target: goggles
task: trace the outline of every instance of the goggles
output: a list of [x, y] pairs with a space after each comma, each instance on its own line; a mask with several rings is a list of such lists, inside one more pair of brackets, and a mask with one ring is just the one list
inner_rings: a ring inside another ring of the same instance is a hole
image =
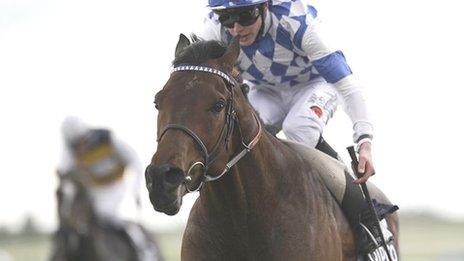
[[254, 24], [260, 15], [260, 12], [258, 6], [252, 6], [254, 7], [238, 8], [226, 10], [215, 11], [219, 17], [219, 21], [224, 27], [229, 28], [233, 28], [236, 22], [243, 26], [248, 26]]

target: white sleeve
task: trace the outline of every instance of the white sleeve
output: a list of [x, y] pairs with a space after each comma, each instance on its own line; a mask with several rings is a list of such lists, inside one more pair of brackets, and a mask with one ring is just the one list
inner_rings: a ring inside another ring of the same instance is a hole
[[358, 146], [367, 141], [371, 142], [373, 135], [373, 128], [369, 118], [366, 103], [361, 89], [355, 79], [341, 51], [336, 51], [327, 44], [331, 38], [324, 32], [319, 19], [309, 17], [308, 22], [308, 28], [303, 36], [302, 43], [302, 49], [308, 56], [310, 60], [319, 72], [329, 83], [333, 84], [342, 97], [345, 111], [352, 121], [354, 133], [353, 140]]
[[373, 127], [370, 121], [365, 100], [361, 89], [355, 79], [354, 75], [349, 75], [344, 78], [333, 84], [343, 98], [344, 104], [344, 109], [347, 114], [350, 118], [353, 124], [354, 135], [353, 136], [353, 140], [358, 146], [367, 141], [371, 141], [373, 136]]

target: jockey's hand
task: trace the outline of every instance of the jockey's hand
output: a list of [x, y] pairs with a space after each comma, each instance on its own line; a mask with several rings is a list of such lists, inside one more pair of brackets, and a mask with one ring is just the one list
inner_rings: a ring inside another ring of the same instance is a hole
[[355, 184], [359, 184], [367, 182], [368, 179], [375, 174], [375, 170], [373, 164], [371, 152], [371, 143], [369, 142], [365, 142], [361, 144], [359, 151], [358, 173], [363, 176], [354, 181]]

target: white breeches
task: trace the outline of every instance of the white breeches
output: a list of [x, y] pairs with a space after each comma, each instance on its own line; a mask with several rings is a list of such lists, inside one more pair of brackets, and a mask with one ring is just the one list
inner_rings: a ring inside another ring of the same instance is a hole
[[128, 185], [126, 180], [123, 176], [122, 180], [117, 181], [111, 184], [106, 185], [102, 186], [94, 186], [89, 189], [89, 192], [91, 195], [97, 215], [106, 219], [116, 220], [120, 219], [120, 210], [121, 204], [128, 189]]
[[289, 88], [276, 91], [265, 88], [257, 88], [253, 87], [248, 96], [250, 102], [255, 109], [259, 114], [265, 125], [270, 125], [282, 131], [288, 139], [303, 143], [312, 147], [316, 146], [326, 124], [336, 110], [339, 100], [337, 91], [321, 77], [312, 80], [307, 86]]

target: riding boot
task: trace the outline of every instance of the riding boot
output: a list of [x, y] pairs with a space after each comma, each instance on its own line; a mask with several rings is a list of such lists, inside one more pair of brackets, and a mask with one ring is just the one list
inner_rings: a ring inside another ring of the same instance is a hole
[[393, 235], [389, 230], [385, 218], [386, 216], [398, 210], [398, 206], [387, 204], [382, 204], [373, 199], [374, 208], [380, 221], [380, 225], [382, 229], [382, 233], [379, 231], [377, 218], [370, 212], [368, 204], [365, 199], [361, 189], [359, 185], [353, 183], [354, 179], [349, 173], [345, 172], [346, 184], [346, 188], [341, 206], [341, 207], [351, 226], [354, 232], [357, 245], [358, 254], [366, 255], [379, 248], [382, 244], [381, 234], [383, 234], [386, 243], [393, 239]]
[[376, 222], [378, 222], [375, 217], [371, 215], [370, 211], [364, 211], [360, 216], [359, 223], [355, 231], [355, 235], [357, 239], [357, 245], [358, 253], [365, 255], [370, 253], [379, 247], [382, 243], [381, 234], [378, 230]]
[[[358, 253], [363, 254], [367, 254], [378, 248], [381, 243], [381, 234], [378, 230], [376, 217], [370, 214], [367, 203], [360, 186], [353, 183], [354, 179], [351, 174], [345, 171], [345, 191], [342, 202], [339, 202], [343, 211], [355, 234], [357, 245]], [[315, 148], [338, 160], [342, 161], [337, 153], [321, 136], [317, 145]], [[392, 213], [399, 208], [395, 206], [377, 203], [374, 198], [374, 205], [379, 218], [381, 221], [387, 214]], [[391, 237], [391, 234], [386, 227], [386, 223], [384, 220], [385, 225], [385, 229], [381, 229], [385, 237], [388, 233]]]
[[361, 189], [359, 186], [353, 183], [354, 179], [349, 173], [345, 172], [346, 186], [345, 192], [341, 206], [355, 234], [356, 241], [357, 243], [358, 253], [362, 254], [366, 254], [377, 248], [376, 238], [380, 238], [380, 235], [377, 231], [372, 229], [375, 225], [375, 216], [369, 215], [368, 206]]
[[[370, 211], [364, 210], [360, 215], [359, 222], [361, 231], [359, 232], [360, 252], [365, 254], [370, 253], [374, 250], [378, 248], [382, 244], [382, 240], [381, 236], [383, 235], [385, 243], [389, 245], [394, 239], [393, 235], [388, 228], [388, 225], [386, 221], [386, 216], [398, 210], [398, 206], [395, 205], [378, 203], [374, 198], [373, 201], [373, 205], [377, 215], [379, 222], [377, 219]], [[380, 226], [381, 231], [378, 230]]]
[[341, 160], [339, 157], [338, 153], [328, 144], [322, 136], [320, 136], [319, 140], [315, 148], [318, 150], [323, 152], [337, 160]]

